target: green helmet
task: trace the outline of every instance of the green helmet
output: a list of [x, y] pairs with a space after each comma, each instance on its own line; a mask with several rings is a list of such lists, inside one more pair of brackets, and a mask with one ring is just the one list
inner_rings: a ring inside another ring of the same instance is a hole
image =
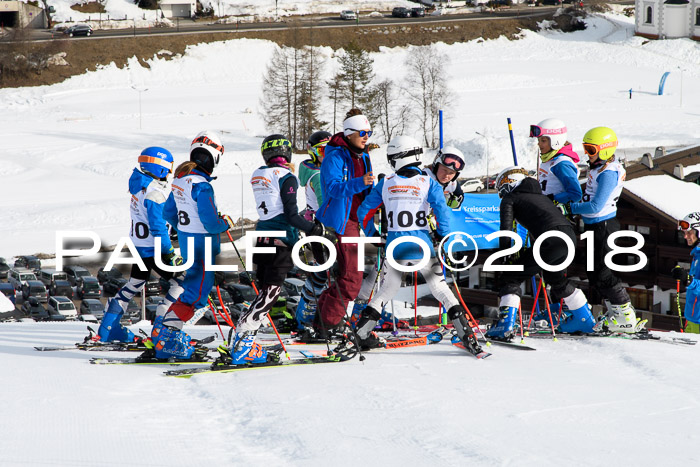
[[583, 137], [583, 146], [586, 153], [590, 156], [597, 156], [602, 160], [608, 160], [613, 156], [618, 145], [618, 139], [614, 131], [607, 127], [596, 127], [589, 130]]

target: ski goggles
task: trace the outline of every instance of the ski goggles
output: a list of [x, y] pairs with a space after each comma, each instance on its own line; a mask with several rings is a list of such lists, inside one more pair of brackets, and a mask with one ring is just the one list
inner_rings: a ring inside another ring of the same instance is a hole
[[358, 130], [350, 128], [348, 130], [358, 133], [360, 137], [366, 137], [364, 136], [371, 137], [373, 133], [373, 131], [371, 130]]
[[329, 141], [324, 141], [314, 146], [309, 146], [308, 150], [311, 154], [312, 153], [318, 157], [324, 157], [325, 155], [325, 148], [328, 142]]
[[222, 153], [224, 152], [224, 148], [223, 146], [216, 143], [206, 136], [202, 136], [195, 138], [192, 142], [192, 144], [199, 143], [209, 146]]
[[583, 143], [583, 147], [585, 152], [590, 156], [594, 156], [598, 154], [605, 149], [617, 147], [617, 141], [610, 141], [612, 142], [607, 142], [600, 145], [589, 143]]
[[680, 220], [679, 222], [678, 220], [678, 229], [681, 230], [685, 231], [690, 229], [691, 227], [690, 223], [689, 222], [684, 220]]
[[465, 164], [464, 160], [460, 157], [452, 154], [441, 154], [438, 162], [443, 165], [454, 170], [459, 172], [464, 168]]
[[557, 135], [567, 133], [567, 127], [562, 128], [548, 129], [543, 128], [537, 125], [530, 125], [530, 132], [529, 137], [536, 137], [553, 135]]

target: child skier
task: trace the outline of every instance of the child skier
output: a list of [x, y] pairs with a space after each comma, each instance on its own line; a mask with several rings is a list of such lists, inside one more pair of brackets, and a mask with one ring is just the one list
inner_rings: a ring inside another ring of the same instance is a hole
[[[299, 180], [305, 188], [306, 202], [306, 208], [302, 213], [306, 220], [313, 222], [316, 212], [322, 201], [322, 193], [320, 177], [320, 168], [325, 155], [325, 148], [331, 137], [331, 133], [324, 131], [316, 131], [309, 138], [306, 149], [311, 158], [300, 163], [299, 174]], [[327, 287], [328, 271], [323, 271], [308, 273], [296, 311], [295, 316], [298, 326], [299, 335], [302, 340], [309, 340], [315, 338], [312, 326], [315, 317], [317, 305], [317, 299]], [[311, 243], [311, 249], [314, 259], [317, 263], [325, 261], [326, 254], [323, 246], [318, 243]]]
[[574, 152], [571, 144], [567, 140], [568, 131], [566, 125], [559, 119], [546, 119], [535, 125], [530, 125], [530, 137], [537, 138], [541, 161], [538, 172], [538, 179], [541, 185], [542, 193], [558, 203], [577, 202], [581, 200], [582, 192], [578, 179], [580, 172], [576, 164], [580, 161], [578, 154]]
[[[533, 248], [520, 253], [519, 257], [509, 264], [523, 265], [523, 272], [506, 272], [501, 275], [501, 287], [499, 293], [499, 321], [487, 331], [486, 335], [494, 339], [508, 341], [514, 336], [514, 327], [520, 303], [520, 283], [539, 273], [551, 287], [552, 314], [559, 314], [559, 304], [562, 299], [568, 308], [559, 325], [559, 331], [570, 333], [578, 332], [591, 333], [595, 324], [587, 299], [581, 290], [574, 287], [566, 277], [565, 271], [552, 271], [542, 270], [535, 260]], [[575, 246], [576, 237], [571, 225], [559, 208], [552, 203], [543, 193], [537, 181], [527, 176], [527, 171], [520, 167], [510, 167], [503, 170], [496, 179], [496, 186], [500, 199], [500, 230], [512, 230], [515, 221], [527, 229], [532, 242], [545, 233], [551, 231], [558, 231], [569, 237]], [[561, 238], [549, 237], [543, 241], [540, 250], [541, 258], [546, 264], [557, 265], [564, 261], [568, 253], [567, 246]], [[510, 238], [500, 237], [500, 250], [510, 248]]]
[[[196, 136], [190, 147], [190, 160], [181, 164], [176, 170], [171, 193], [165, 205], [164, 216], [167, 221], [176, 227], [180, 246], [185, 262], [192, 256], [195, 260], [186, 272], [183, 282], [184, 291], [175, 303], [171, 305], [164, 316], [156, 318], [152, 333], [155, 343], [155, 358], [166, 358], [191, 359], [195, 351], [189, 335], [182, 331], [183, 324], [194, 316], [195, 310], [207, 306], [207, 299], [214, 282], [214, 271], [205, 271], [205, 243], [207, 238], [211, 243], [211, 257], [213, 262], [220, 251], [219, 234], [235, 226], [229, 216], [219, 216], [211, 182], [214, 178], [212, 174], [224, 152], [220, 137], [215, 131], [203, 131]], [[193, 239], [193, 249], [188, 248], [189, 239]]]
[[[373, 236], [376, 230], [372, 221], [375, 211], [384, 204], [388, 223], [387, 248], [395, 240], [405, 237], [417, 237], [429, 245], [433, 244], [429, 233], [428, 216], [432, 208], [437, 220], [437, 233], [441, 238], [449, 233], [449, 213], [445, 200], [442, 186], [419, 169], [422, 147], [413, 138], [403, 136], [392, 139], [387, 150], [387, 158], [395, 172], [379, 182], [358, 209], [358, 217], [366, 235]], [[464, 310], [449, 290], [443, 275], [441, 264], [431, 247], [431, 259], [421, 271], [434, 296], [446, 307], [459, 337], [467, 349], [475, 355], [481, 353], [481, 349], [465, 316]], [[355, 329], [362, 349], [381, 347], [382, 343], [373, 330], [381, 316], [379, 311], [395, 294], [400, 286], [402, 273], [385, 262], [383, 267], [384, 285], [374, 296], [362, 313]], [[398, 264], [413, 265], [419, 263], [424, 251], [414, 242], [398, 244], [393, 253]]]
[[589, 158], [590, 167], [584, 195], [582, 201], [570, 205], [571, 214], [580, 214], [584, 222], [584, 230], [594, 232], [593, 241], [593, 256], [594, 266], [592, 270], [587, 272], [590, 287], [594, 287], [609, 304], [607, 313], [600, 315], [596, 330], [607, 329], [613, 332], [635, 333], [643, 329], [645, 322], [638, 320], [628, 294], [621, 282], [604, 263], [605, 255], [611, 250], [606, 241], [609, 236], [620, 229], [620, 225], [616, 218], [617, 209], [616, 204], [621, 193], [626, 173], [615, 157], [615, 151], [618, 144], [618, 138], [612, 129], [605, 127], [597, 127], [588, 131], [583, 138], [583, 147]]
[[[258, 295], [249, 308], [239, 319], [229, 355], [231, 364], [261, 363], [268, 361], [268, 352], [255, 342], [255, 334], [277, 299], [288, 271], [292, 268], [291, 250], [298, 237], [300, 229], [310, 235], [323, 235], [334, 241], [336, 236], [333, 231], [325, 229], [319, 221], [309, 222], [298, 213], [297, 202], [298, 180], [291, 170], [292, 151], [290, 142], [281, 134], [273, 134], [263, 140], [261, 151], [265, 165], [253, 171], [251, 183], [260, 220], [256, 226], [256, 230], [271, 231], [284, 231], [287, 235], [283, 238], [275, 237], [259, 238], [257, 243], [258, 247], [274, 247], [275, 253], [257, 253], [253, 256], [259, 288]], [[277, 355], [269, 355], [269, 359], [274, 359]]]
[[690, 253], [692, 259], [689, 272], [679, 266], [675, 267], [672, 272], [673, 278], [678, 281], [680, 285], [686, 286], [686, 294], [685, 309], [684, 313], [686, 321], [685, 332], [700, 333], [700, 304], [698, 304], [698, 296], [700, 296], [700, 212], [692, 212], [678, 222], [678, 228], [683, 231], [686, 242], [692, 249]]
[[[182, 259], [173, 249], [163, 215], [163, 208], [169, 193], [168, 177], [172, 171], [173, 157], [169, 151], [161, 147], [148, 147], [142, 151], [138, 159], [139, 167], [134, 169], [129, 180], [131, 227], [129, 235], [147, 270], [143, 271], [133, 264], [129, 281], [108, 302], [96, 338], [103, 342], [131, 342], [135, 340], [134, 334], [119, 322], [132, 298], [142, 290], [152, 271], [156, 272], [164, 279], [170, 282], [170, 288], [165, 297], [165, 308], [169, 307], [178, 297], [182, 290], [180, 282], [173, 277], [174, 273], [161, 270], [156, 266], [154, 258], [156, 254], [161, 255], [165, 265], [182, 265]], [[155, 251], [155, 238], [160, 238], [160, 249]]]

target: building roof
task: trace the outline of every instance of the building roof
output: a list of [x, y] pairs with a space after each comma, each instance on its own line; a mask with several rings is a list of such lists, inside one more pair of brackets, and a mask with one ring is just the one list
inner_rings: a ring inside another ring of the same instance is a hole
[[624, 190], [630, 193], [632, 197], [646, 204], [663, 217], [674, 223], [691, 212], [700, 210], [700, 185], [683, 181], [668, 175], [650, 175], [626, 181], [624, 185]]

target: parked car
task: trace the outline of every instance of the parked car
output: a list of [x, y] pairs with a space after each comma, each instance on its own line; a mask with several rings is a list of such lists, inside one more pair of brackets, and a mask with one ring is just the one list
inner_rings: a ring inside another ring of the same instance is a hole
[[103, 268], [100, 268], [97, 273], [97, 278], [100, 284], [102, 284], [107, 281], [114, 278], [121, 278], [123, 277], [122, 273], [118, 270], [113, 268], [106, 272]]
[[241, 271], [240, 274], [239, 278], [239, 282], [240, 284], [249, 285], [250, 287], [251, 283], [250, 280], [252, 279], [254, 282], [257, 278], [256, 273], [255, 271]]
[[85, 268], [81, 266], [71, 265], [63, 267], [67, 276], [67, 280], [72, 284], [70, 285], [76, 286], [77, 282], [80, 277], [90, 276], [90, 272]]
[[1, 292], [7, 296], [13, 304], [16, 304], [16, 290], [13, 285], [7, 282], [2, 282], [4, 283], [0, 283], [0, 292]]
[[0, 279], [7, 279], [10, 266], [9, 266], [4, 258], [0, 258]]
[[304, 281], [296, 278], [289, 278], [285, 279], [282, 285], [285, 290], [287, 291], [290, 296], [301, 296], [302, 291], [304, 287]]
[[[220, 323], [225, 323], [224, 313], [220, 303], [217, 291], [213, 290], [210, 294], [210, 298], [216, 309], [217, 316], [215, 318], [214, 313], [209, 307], [204, 316], [210, 323], [214, 324], [218, 321]], [[223, 302], [226, 309], [230, 314], [235, 304], [228, 291], [221, 287], [220, 291]]]
[[153, 322], [156, 316], [158, 306], [165, 301], [165, 297], [158, 295], [154, 296], [150, 296], [146, 297], [146, 320]]
[[85, 299], [81, 301], [80, 310], [80, 315], [91, 315], [98, 319], [102, 319], [104, 312], [105, 305], [99, 300], [95, 299]]
[[405, 18], [407, 18], [411, 16], [411, 12], [412, 11], [407, 8], [403, 7], [395, 7], [392, 11], [392, 17]]
[[142, 313], [141, 307], [139, 303], [132, 299], [129, 303], [123, 317], [128, 317], [130, 323], [135, 323], [141, 321], [141, 317]]
[[249, 305], [256, 297], [255, 291], [251, 286], [242, 284], [226, 284], [221, 288], [229, 292], [233, 304], [229, 309], [229, 313], [232, 318], [238, 318], [241, 314], [247, 310]]
[[424, 17], [425, 15], [425, 9], [422, 7], [413, 7], [415, 8], [411, 8], [411, 16], [414, 17]]
[[36, 297], [29, 297], [29, 299], [22, 304], [21, 310], [26, 316], [35, 320], [36, 321], [42, 321], [47, 320], [51, 317], [49, 313], [42, 303], [37, 300]]
[[69, 27], [62, 33], [70, 37], [79, 36], [89, 36], [93, 34], [93, 29], [89, 25], [85, 24], [76, 24], [76, 25]]
[[115, 295], [128, 281], [123, 278], [116, 278], [106, 281], [103, 285], [103, 293], [105, 297], [110, 297]]
[[62, 271], [57, 271], [54, 269], [41, 269], [37, 274], [38, 279], [42, 281], [47, 288], [51, 286], [54, 281], [59, 280], [68, 280], [67, 274]]
[[55, 280], [49, 288], [49, 296], [65, 296], [72, 300], [73, 298], [73, 288], [67, 280]]
[[52, 316], [59, 314], [66, 317], [66, 319], [77, 319], [78, 313], [75, 306], [71, 300], [64, 296], [55, 296], [49, 298], [48, 303], [47, 309]]
[[30, 297], [36, 297], [40, 302], [44, 303], [48, 303], [48, 292], [45, 286], [41, 281], [35, 280], [29, 280], [23, 285], [22, 290], [22, 294], [23, 300], [27, 300]]
[[484, 184], [478, 179], [471, 179], [466, 181], [462, 185], [462, 189], [465, 193], [470, 192], [481, 192], [484, 188]]
[[101, 298], [102, 294], [102, 289], [96, 277], [90, 276], [84, 276], [79, 278], [77, 282], [76, 292], [77, 296], [81, 299], [90, 298]]
[[41, 268], [41, 264], [39, 259], [35, 256], [31, 255], [18, 256], [14, 263], [14, 268], [25, 268], [30, 270], [37, 274]]
[[30, 280], [37, 280], [35, 274], [27, 269], [23, 268], [13, 268], [8, 271], [8, 282], [13, 285], [16, 290], [21, 290], [24, 283]]
[[357, 18], [356, 14], [354, 11], [350, 10], [342, 10], [340, 14], [340, 18], [343, 20], [356, 20]]
[[295, 278], [303, 280], [305, 280], [307, 276], [307, 273], [301, 269], [296, 266], [293, 266], [287, 273], [287, 278]]

